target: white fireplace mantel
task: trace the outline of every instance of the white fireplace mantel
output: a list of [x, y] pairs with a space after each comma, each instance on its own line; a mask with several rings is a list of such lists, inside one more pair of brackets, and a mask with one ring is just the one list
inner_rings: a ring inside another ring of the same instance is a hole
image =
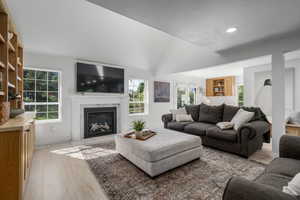
[[81, 96], [77, 95], [79, 96], [73, 96], [71, 97], [72, 101], [72, 141], [79, 141], [83, 139], [83, 108], [86, 107], [92, 107], [90, 106], [99, 107], [116, 106], [117, 108], [117, 117], [118, 121], [117, 123], [118, 131], [124, 131], [128, 129], [127, 114], [128, 116], [128, 97], [124, 96], [106, 96], [108, 95], [102, 96]]

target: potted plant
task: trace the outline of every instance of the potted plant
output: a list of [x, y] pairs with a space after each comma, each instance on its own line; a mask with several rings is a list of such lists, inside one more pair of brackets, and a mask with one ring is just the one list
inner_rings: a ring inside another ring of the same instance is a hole
[[142, 120], [136, 120], [132, 122], [132, 127], [135, 132], [136, 138], [141, 138], [143, 136], [142, 132], [145, 127], [146, 122]]

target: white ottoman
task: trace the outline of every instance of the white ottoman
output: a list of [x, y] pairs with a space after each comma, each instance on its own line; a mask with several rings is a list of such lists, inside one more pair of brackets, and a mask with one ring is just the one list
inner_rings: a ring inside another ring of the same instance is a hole
[[186, 134], [166, 129], [153, 129], [158, 134], [145, 141], [142, 141], [123, 137], [122, 133], [115, 136], [116, 150], [123, 156], [145, 172], [152, 177], [156, 176], [162, 173], [179, 166], [196, 159], [200, 158], [201, 144], [200, 137]]

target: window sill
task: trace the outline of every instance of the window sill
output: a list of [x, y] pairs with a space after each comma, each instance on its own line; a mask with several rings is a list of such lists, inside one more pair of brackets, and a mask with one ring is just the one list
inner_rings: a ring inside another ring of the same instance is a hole
[[129, 117], [140, 116], [147, 116], [149, 114], [147, 113], [137, 113], [135, 114], [129, 114]]
[[39, 124], [47, 124], [56, 123], [60, 123], [63, 121], [60, 119], [54, 119], [52, 120], [36, 120], [36, 123]]

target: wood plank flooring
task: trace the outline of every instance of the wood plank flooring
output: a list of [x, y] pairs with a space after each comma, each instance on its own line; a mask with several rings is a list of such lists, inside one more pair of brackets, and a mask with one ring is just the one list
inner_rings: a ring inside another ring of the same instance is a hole
[[[106, 136], [99, 139], [94, 139], [86, 140], [83, 142], [75, 144], [65, 144], [52, 146], [36, 150], [34, 155], [31, 172], [25, 194], [25, 200], [108, 200], [108, 199], [103, 190], [90, 170], [87, 164], [83, 159], [77, 148], [82, 145], [87, 145], [93, 143], [97, 143], [104, 140], [113, 140], [113, 136]], [[262, 150], [253, 155], [250, 159], [260, 162], [264, 162], [269, 163], [272, 157], [271, 145], [265, 144]]]
[[25, 194], [25, 200], [108, 200], [103, 190], [90, 170], [87, 164], [76, 151], [69, 153], [59, 153], [59, 152], [69, 148], [76, 148], [76, 145], [69, 144], [63, 145], [36, 150], [33, 160], [31, 172]]

